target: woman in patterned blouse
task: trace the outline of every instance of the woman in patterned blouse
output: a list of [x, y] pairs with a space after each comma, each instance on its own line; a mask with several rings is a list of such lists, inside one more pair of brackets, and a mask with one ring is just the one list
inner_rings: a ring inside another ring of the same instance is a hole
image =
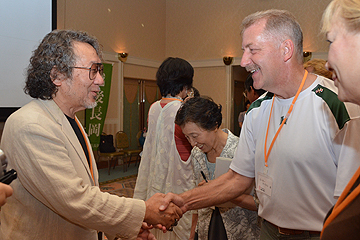
[[[214, 174], [217, 156], [232, 159], [238, 143], [238, 137], [236, 136], [227, 129], [220, 129], [222, 121], [221, 105], [218, 105], [209, 98], [198, 97], [194, 97], [185, 102], [178, 111], [175, 121], [181, 128], [186, 137], [193, 147], [191, 154], [194, 177], [194, 187], [205, 184], [204, 178], [201, 173], [203, 172], [207, 180], [215, 179]], [[246, 201], [250, 202], [246, 205], [250, 210], [227, 204], [225, 207], [219, 207], [228, 239], [238, 240], [241, 239], [259, 239], [260, 230], [257, 224], [257, 216], [256, 207], [252, 196], [247, 195], [247, 200], [241, 199], [243, 203]], [[197, 210], [199, 211], [193, 213], [192, 228], [190, 239], [208, 239], [208, 233], [210, 221], [214, 207]]]

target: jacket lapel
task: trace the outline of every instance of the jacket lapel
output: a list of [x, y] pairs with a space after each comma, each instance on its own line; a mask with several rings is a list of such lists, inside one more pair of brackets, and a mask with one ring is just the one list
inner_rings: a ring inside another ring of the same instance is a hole
[[[83, 165], [86, 169], [86, 170], [89, 175], [90, 179], [92, 179], [92, 177], [89, 165], [86, 156], [80, 143], [72, 127], [67, 119], [65, 115], [53, 100], [40, 100], [45, 106], [48, 111], [53, 117], [56, 122], [62, 127], [62, 130], [77, 153], [79, 157], [79, 159], [83, 164]], [[89, 152], [90, 158], [93, 162], [93, 168], [95, 169], [96, 165], [93, 153], [91, 147]], [[95, 181], [94, 185], [97, 185], [98, 180], [97, 179], [97, 174], [95, 174], [95, 170], [94, 171], [94, 175]], [[88, 139], [89, 138], [85, 137], [85, 141], [89, 144], [90, 144]]]

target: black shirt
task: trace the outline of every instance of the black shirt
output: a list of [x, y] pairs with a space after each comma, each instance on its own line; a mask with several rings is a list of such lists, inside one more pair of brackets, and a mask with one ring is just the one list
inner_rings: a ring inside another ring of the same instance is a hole
[[89, 154], [85, 140], [80, 129], [75, 120], [75, 119], [68, 117], [70, 116], [64, 115], [66, 116], [74, 131], [79, 141], [80, 142], [87, 159], [89, 165], [90, 167], [90, 161]]

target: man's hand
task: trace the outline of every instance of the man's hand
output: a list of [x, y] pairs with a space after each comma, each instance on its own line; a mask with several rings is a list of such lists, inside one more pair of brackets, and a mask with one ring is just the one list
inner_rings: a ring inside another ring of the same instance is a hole
[[13, 189], [8, 185], [1, 183], [0, 184], [0, 206], [4, 205], [6, 202], [6, 198], [10, 197], [12, 195], [13, 191]]
[[173, 193], [167, 193], [165, 197], [162, 205], [161, 205], [159, 210], [162, 211], [163, 211], [168, 207], [170, 203], [173, 203], [179, 207], [180, 207], [181, 210], [183, 214], [187, 211], [187, 210], [184, 204], [184, 201], [181, 196]]
[[152, 228], [151, 224], [150, 227], [147, 223], [143, 222], [142, 226], [138, 235], [136, 239], [137, 240], [156, 240], [155, 236], [148, 230], [152, 229]]
[[250, 187], [254, 180], [253, 178], [249, 178], [239, 174], [230, 169], [229, 169], [227, 173], [223, 174], [218, 178], [199, 187], [189, 190], [178, 195], [172, 193], [168, 193], [165, 197], [165, 203], [160, 207], [160, 211], [164, 210], [171, 202], [175, 204], [180, 207], [183, 213], [189, 210], [201, 209], [206, 207], [215, 206], [227, 202], [238, 197], [246, 191]]
[[[168, 229], [177, 221], [182, 217], [183, 213], [181, 209], [173, 203], [167, 202], [165, 198], [165, 194], [160, 193], [156, 193], [150, 198], [146, 201], [145, 200], [146, 207], [146, 211], [144, 221], [149, 224], [156, 226], [159, 226], [160, 223], [163, 226], [167, 229]], [[159, 208], [164, 205], [166, 205], [166, 207], [161, 210]]]

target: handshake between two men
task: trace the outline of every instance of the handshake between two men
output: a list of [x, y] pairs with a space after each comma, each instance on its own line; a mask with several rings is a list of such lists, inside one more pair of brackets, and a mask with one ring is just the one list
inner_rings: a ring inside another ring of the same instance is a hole
[[183, 214], [189, 210], [193, 210], [218, 205], [229, 201], [243, 208], [255, 211], [257, 211], [253, 198], [249, 193], [250, 193], [254, 183], [254, 179], [240, 175], [230, 169], [229, 171], [218, 178], [205, 184], [199, 184], [199, 187], [187, 191], [178, 195], [170, 192], [166, 194], [160, 193], [154, 194], [151, 198], [146, 201], [146, 212], [144, 221], [166, 232], [166, 230], [172, 230], [172, 227], [177, 225], [177, 221], [181, 218]]
[[[167, 199], [165, 194], [161, 193], [156, 193], [146, 201], [145, 200], [146, 210], [143, 224], [137, 237], [137, 240], [156, 240], [155, 236], [148, 231], [154, 227], [159, 229], [163, 231], [164, 233], [168, 231], [172, 231], [173, 227], [176, 226], [179, 220], [182, 216], [185, 211], [178, 206], [172, 202], [170, 202], [171, 200]], [[177, 204], [181, 205], [181, 201]]]
[[[182, 201], [180, 197], [174, 197], [180, 200], [173, 202], [171, 202], [173, 198], [166, 197], [166, 194], [160, 193], [156, 193], [150, 198], [145, 202], [146, 206], [146, 210], [144, 220], [147, 223], [152, 225], [157, 228], [166, 232], [167, 230], [171, 231], [173, 226], [176, 226], [178, 221], [182, 216], [185, 212], [185, 208], [181, 208], [183, 205]], [[171, 194], [174, 195], [176, 194]]]

